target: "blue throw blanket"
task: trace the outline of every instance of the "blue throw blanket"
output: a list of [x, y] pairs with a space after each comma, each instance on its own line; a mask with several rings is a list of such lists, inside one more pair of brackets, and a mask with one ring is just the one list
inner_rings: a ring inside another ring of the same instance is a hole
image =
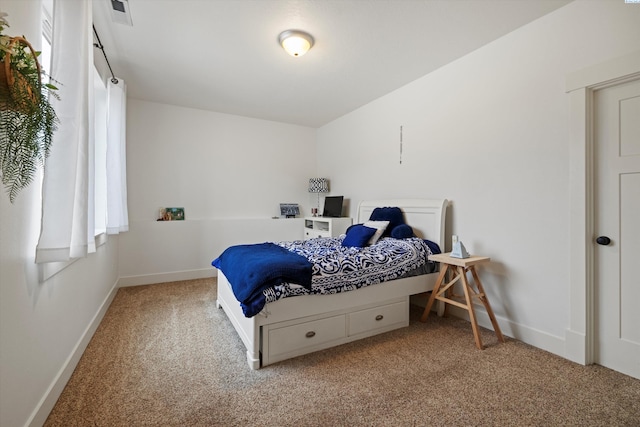
[[261, 243], [263, 244], [240, 245], [229, 247], [216, 259], [212, 262], [213, 266], [223, 271], [230, 283], [234, 294], [240, 303], [246, 317], [253, 317], [261, 311], [266, 302], [263, 291], [267, 288], [287, 282], [298, 284], [311, 291], [312, 265], [306, 258], [273, 243]]

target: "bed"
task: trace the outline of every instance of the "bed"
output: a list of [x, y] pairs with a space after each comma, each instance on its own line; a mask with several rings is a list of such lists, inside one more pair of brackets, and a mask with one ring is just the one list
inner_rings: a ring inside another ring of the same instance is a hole
[[[258, 369], [273, 363], [393, 330], [409, 325], [409, 296], [432, 290], [437, 278], [437, 273], [418, 275], [366, 286], [352, 291], [326, 295], [302, 295], [269, 302], [256, 316], [246, 317], [232, 289], [231, 285], [222, 270], [217, 270], [217, 307], [223, 309], [244, 344], [248, 363], [251, 369]], [[449, 202], [445, 199], [387, 199], [360, 202], [354, 224], [366, 223], [376, 207], [400, 207], [407, 225], [411, 226], [416, 236], [436, 243], [444, 250], [445, 238], [444, 234], [446, 210]]]

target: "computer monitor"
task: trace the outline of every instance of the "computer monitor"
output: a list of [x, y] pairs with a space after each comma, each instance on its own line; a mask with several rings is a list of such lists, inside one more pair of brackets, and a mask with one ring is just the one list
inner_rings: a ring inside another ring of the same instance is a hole
[[324, 204], [323, 217], [335, 217], [337, 218], [342, 216], [343, 196], [326, 196]]

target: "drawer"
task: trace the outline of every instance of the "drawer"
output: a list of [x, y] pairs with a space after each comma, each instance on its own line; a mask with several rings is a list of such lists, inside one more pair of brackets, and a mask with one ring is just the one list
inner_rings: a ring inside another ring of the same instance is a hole
[[269, 328], [268, 332], [269, 358], [275, 358], [279, 355], [290, 353], [299, 353], [298, 350], [313, 348], [322, 348], [325, 344], [346, 338], [346, 327], [344, 314], [307, 322], [295, 325], [278, 328]]
[[349, 336], [356, 335], [386, 328], [390, 330], [399, 327], [409, 325], [409, 310], [408, 301], [401, 301], [399, 302], [380, 306], [348, 314], [348, 332]]
[[305, 239], [308, 239], [322, 237], [326, 238], [331, 237], [331, 235], [329, 231], [321, 230], [312, 230], [306, 229], [305, 232]]

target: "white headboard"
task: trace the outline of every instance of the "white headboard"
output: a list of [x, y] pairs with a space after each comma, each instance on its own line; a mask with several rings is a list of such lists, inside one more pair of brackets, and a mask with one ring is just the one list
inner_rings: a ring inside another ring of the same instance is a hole
[[358, 212], [356, 223], [362, 223], [368, 220], [373, 210], [377, 207], [399, 207], [404, 213], [405, 222], [413, 228], [414, 232], [418, 237], [430, 240], [438, 244], [444, 253], [445, 247], [445, 225], [446, 211], [448, 204], [448, 199], [386, 199], [382, 200], [370, 200], [362, 201], [358, 207]]

